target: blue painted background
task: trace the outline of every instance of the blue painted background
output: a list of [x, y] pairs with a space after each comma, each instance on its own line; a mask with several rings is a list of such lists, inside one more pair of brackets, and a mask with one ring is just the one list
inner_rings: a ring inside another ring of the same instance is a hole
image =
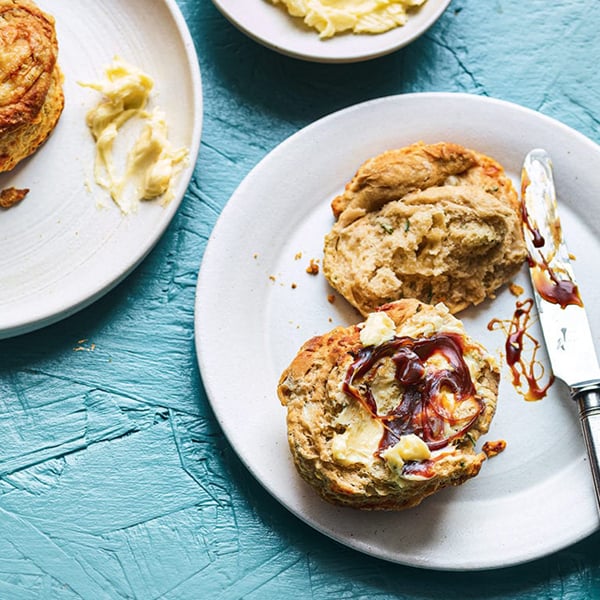
[[360, 554], [328, 540], [289, 514], [248, 474], [224, 438], [209, 407], [196, 364], [193, 341], [193, 308], [197, 273], [208, 236], [224, 204], [247, 173], [261, 158], [289, 135], [318, 118], [348, 105], [385, 95], [424, 91], [461, 91], [513, 101], [556, 118], [599, 142], [600, 136], [600, 1], [592, 0], [454, 0], [439, 22], [424, 36], [403, 50], [373, 61], [351, 65], [318, 65], [283, 57], [251, 41], [229, 24], [208, 0], [178, 0], [196, 43], [203, 79], [205, 112], [202, 145], [194, 176], [179, 213], [154, 251], [126, 281], [90, 308], [46, 330], [0, 342], [0, 599], [134, 599], [395, 598], [523, 598], [600, 598], [599, 533], [559, 553], [519, 567], [485, 573], [437, 573], [393, 565]]

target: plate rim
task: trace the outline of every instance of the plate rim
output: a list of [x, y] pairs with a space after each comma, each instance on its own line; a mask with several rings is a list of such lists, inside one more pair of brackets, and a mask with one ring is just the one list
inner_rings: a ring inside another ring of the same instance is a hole
[[[243, 21], [236, 17], [237, 13], [233, 13], [225, 3], [229, 0], [212, 0], [213, 4], [224, 17], [240, 31], [256, 42], [280, 54], [296, 59], [327, 64], [344, 64], [367, 61], [387, 55], [405, 47], [423, 35], [439, 20], [450, 4], [452, 0], [439, 0], [439, 5], [428, 17], [420, 28], [404, 37], [397, 33], [402, 30], [402, 26], [376, 36], [382, 36], [388, 35], [400, 38], [379, 48], [364, 50], [350, 54], [344, 53], [332, 54], [304, 51], [279, 43], [268, 36], [262, 35], [256, 32]], [[317, 32], [308, 31], [306, 35], [314, 35], [318, 39]], [[280, 7], [272, 6], [273, 8], [284, 10]], [[359, 48], [362, 42], [358, 42]]]
[[505, 568], [533, 561], [563, 549], [582, 540], [598, 530], [598, 522], [589, 523], [580, 530], [544, 546], [543, 551], [533, 552], [525, 550], [514, 554], [511, 559], [492, 564], [488, 562], [473, 563], [466, 567], [449, 564], [431, 563], [424, 557], [414, 561], [398, 560], [380, 554], [367, 543], [355, 538], [350, 539], [335, 533], [308, 515], [302, 513], [282, 499], [276, 490], [257, 473], [250, 458], [239, 451], [231, 427], [218, 401], [219, 389], [215, 389], [215, 382], [206, 358], [208, 353], [204, 347], [204, 335], [202, 328], [205, 281], [209, 278], [213, 249], [230, 212], [236, 209], [233, 200], [262, 168], [273, 154], [285, 151], [287, 146], [295, 143], [297, 138], [311, 134], [312, 130], [322, 126], [324, 122], [334, 118], [341, 118], [355, 111], [365, 110], [382, 103], [407, 101], [426, 98], [440, 101], [466, 99], [473, 102], [480, 102], [489, 107], [498, 107], [519, 112], [551, 127], [558, 128], [599, 152], [600, 146], [580, 132], [554, 118], [527, 107], [502, 99], [461, 92], [416, 92], [381, 97], [352, 105], [324, 116], [293, 133], [262, 158], [245, 176], [224, 206], [212, 230], [205, 248], [200, 266], [196, 288], [194, 311], [195, 352], [202, 382], [211, 408], [226, 438], [238, 457], [252, 475], [270, 495], [295, 516], [317, 531], [345, 546], [381, 559], [408, 566], [443, 571], [478, 571]]

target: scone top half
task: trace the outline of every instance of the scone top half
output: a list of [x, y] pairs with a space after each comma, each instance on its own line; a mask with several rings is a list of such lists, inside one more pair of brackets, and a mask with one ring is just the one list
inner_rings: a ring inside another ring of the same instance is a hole
[[41, 110], [53, 80], [58, 51], [58, 46], [53, 17], [43, 12], [30, 0], [0, 0], [0, 71], [2, 78], [0, 85], [0, 133], [23, 124], [30, 123]]
[[468, 336], [459, 320], [452, 316], [444, 305], [431, 306], [410, 298], [383, 306], [362, 324], [337, 328], [326, 334], [309, 340], [281, 376], [278, 389], [279, 398], [287, 408], [288, 441], [299, 474], [325, 499], [333, 503], [367, 509], [403, 509], [419, 504], [424, 498], [445, 487], [460, 484], [478, 473], [486, 457], [475, 449], [475, 441], [487, 431], [495, 411], [500, 372], [495, 361], [482, 346]]
[[35, 152], [55, 128], [64, 107], [63, 76], [57, 61], [58, 46], [53, 17], [43, 12], [31, 0], [0, 0], [0, 172], [10, 171], [22, 160]]
[[441, 142], [436, 144], [417, 143], [401, 149], [388, 151], [366, 161], [359, 169], [342, 194], [333, 200], [332, 209], [336, 221], [330, 233], [325, 237], [323, 271], [330, 284], [365, 316], [382, 304], [403, 298], [415, 298], [430, 304], [444, 302], [454, 314], [491, 296], [519, 270], [527, 255], [522, 234], [518, 195], [501, 165], [492, 158], [454, 143]]

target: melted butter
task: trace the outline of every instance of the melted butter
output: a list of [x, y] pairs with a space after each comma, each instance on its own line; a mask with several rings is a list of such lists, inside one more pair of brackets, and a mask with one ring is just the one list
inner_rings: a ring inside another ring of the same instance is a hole
[[395, 336], [396, 328], [394, 321], [384, 312], [377, 312], [369, 314], [360, 332], [360, 340], [363, 346], [378, 345], [390, 340]]
[[[153, 199], [161, 196], [166, 205], [173, 197], [172, 182], [185, 164], [188, 154], [187, 148], [174, 149], [168, 138], [168, 129], [164, 113], [158, 107], [149, 113], [146, 108], [154, 82], [146, 73], [116, 57], [105, 70], [104, 81], [80, 84], [100, 92], [104, 98], [86, 115], [86, 122], [96, 143], [96, 155], [94, 167], [95, 182], [109, 191], [111, 197], [124, 214], [134, 211], [140, 201]], [[142, 130], [130, 146], [124, 159], [124, 167], [119, 169], [115, 163], [115, 145], [122, 136], [124, 124], [135, 121]]]
[[429, 459], [431, 456], [431, 452], [425, 442], [415, 434], [409, 434], [400, 437], [398, 442], [383, 452], [382, 456], [390, 467], [398, 474], [400, 475], [405, 461], [420, 461]]
[[140, 136], [135, 143], [128, 156], [127, 166], [124, 180], [130, 180], [137, 179], [137, 194], [140, 199], [147, 200], [155, 198], [168, 192], [167, 202], [172, 199], [171, 183], [174, 176], [184, 166], [188, 153], [187, 148], [173, 149], [167, 137], [167, 126], [163, 112], [156, 108], [148, 119]]
[[376, 459], [376, 452], [383, 433], [383, 426], [378, 420], [371, 418], [361, 406], [351, 405], [344, 409], [338, 418], [338, 422], [346, 426], [344, 433], [334, 435], [332, 442], [332, 458], [340, 464], [347, 466], [355, 464], [371, 465]]
[[402, 327], [402, 334], [406, 336], [416, 338], [429, 337], [438, 332], [456, 333], [462, 335], [466, 334], [462, 322], [452, 315], [446, 305], [442, 303], [435, 304], [436, 314], [417, 312], [413, 316], [408, 318]]
[[349, 31], [356, 33], [365, 33], [378, 34], [405, 24], [408, 17], [407, 11], [422, 5], [427, 0], [272, 0], [274, 4], [282, 3], [292, 16], [303, 18], [305, 24], [317, 30], [322, 39], [329, 38], [338, 33]]

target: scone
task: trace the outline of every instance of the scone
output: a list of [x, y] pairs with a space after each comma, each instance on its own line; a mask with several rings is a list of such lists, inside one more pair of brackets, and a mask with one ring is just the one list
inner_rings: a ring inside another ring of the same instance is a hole
[[64, 96], [62, 88], [63, 76], [57, 64], [58, 46], [53, 17], [43, 12], [30, 0], [0, 0], [0, 71], [2, 78], [0, 89], [0, 171], [10, 170], [20, 161], [34, 152], [46, 139], [57, 123], [64, 106]]
[[365, 162], [341, 195], [332, 201], [332, 210], [337, 220], [324, 241], [323, 272], [330, 284], [365, 316], [382, 304], [403, 298], [416, 298], [431, 305], [443, 301], [454, 314], [491, 296], [516, 273], [526, 258], [517, 193], [502, 167], [489, 157], [452, 143], [425, 144], [418, 143], [399, 150], [388, 151]]
[[340, 327], [306, 342], [279, 379], [278, 398], [287, 408], [287, 425], [289, 445], [298, 473], [328, 502], [364, 509], [403, 509], [417, 505], [426, 497], [445, 487], [460, 484], [477, 475], [486, 457], [484, 453], [475, 451], [475, 441], [487, 431], [495, 411], [500, 374], [495, 360], [482, 346], [467, 335], [462, 324], [443, 304], [431, 306], [412, 299], [405, 299], [383, 306], [363, 323], [348, 327]]

